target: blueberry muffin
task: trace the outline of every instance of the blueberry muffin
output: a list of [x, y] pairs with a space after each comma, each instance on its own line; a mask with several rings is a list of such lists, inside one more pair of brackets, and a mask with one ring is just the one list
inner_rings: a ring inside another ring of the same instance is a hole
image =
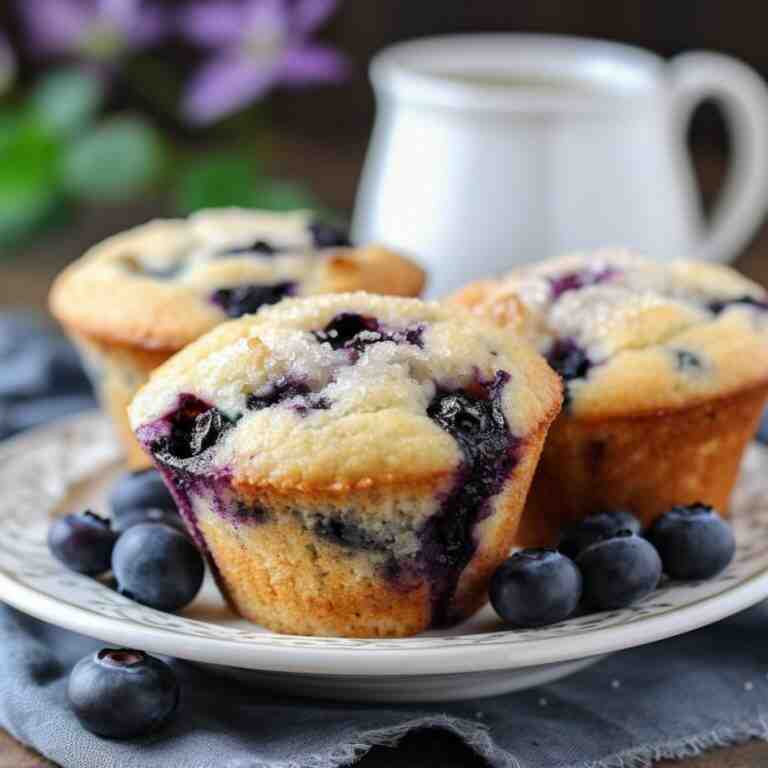
[[458, 309], [420, 301], [356, 293], [289, 300], [213, 330], [159, 368], [128, 409], [137, 437], [164, 475], [194, 537], [207, 556], [224, 594], [241, 615], [278, 632], [349, 636], [403, 636], [459, 621], [483, 604], [490, 575], [508, 553], [545, 435], [561, 404], [561, 382], [530, 344]]
[[106, 240], [69, 267], [55, 280], [50, 299], [51, 309], [79, 347], [104, 406], [116, 424], [131, 465], [139, 469], [149, 462], [134, 440], [125, 415], [127, 404], [152, 370], [181, 348], [227, 319], [254, 312], [285, 297], [357, 290], [408, 296], [420, 294], [425, 274], [408, 259], [378, 246], [353, 248], [344, 233], [314, 218], [310, 212], [272, 213], [250, 210], [224, 209], [198, 212], [187, 219], [154, 221]]
[[517, 270], [501, 281], [470, 285], [453, 299], [505, 327], [528, 336], [563, 378], [566, 390], [564, 411], [550, 430], [520, 530], [520, 542], [529, 545], [552, 543], [563, 523], [607, 508], [628, 508], [647, 524], [674, 505], [703, 502], [726, 511], [743, 452], [755, 431], [768, 394], [768, 296], [761, 287], [727, 267], [691, 261], [656, 263], [627, 252], [602, 251], [585, 255], [576, 254]]

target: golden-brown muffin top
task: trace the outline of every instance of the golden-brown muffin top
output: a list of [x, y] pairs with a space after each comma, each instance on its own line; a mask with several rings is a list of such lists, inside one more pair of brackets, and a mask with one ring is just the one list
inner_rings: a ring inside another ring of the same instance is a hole
[[472, 284], [451, 299], [503, 326], [525, 334], [566, 380], [569, 412], [576, 416], [599, 418], [688, 406], [703, 399], [727, 394], [768, 380], [768, 296], [762, 287], [727, 267], [694, 261], [655, 262], [626, 251], [606, 250], [585, 254], [573, 254], [518, 269], [500, 280]]
[[[523, 339], [472, 316], [460, 308], [408, 299], [357, 293], [288, 300], [250, 316], [221, 325], [160, 366], [129, 407], [130, 420], [141, 442], [157, 452], [162, 444], [175, 455], [203, 453], [210, 471], [228, 472], [236, 484], [306, 491], [417, 484], [454, 472], [462, 462], [462, 451], [450, 429], [466, 430], [468, 439], [492, 427], [522, 439], [555, 416], [561, 402], [561, 384], [542, 357]], [[207, 427], [212, 418], [217, 421], [216, 434], [189, 450], [182, 440], [191, 420]], [[183, 442], [168, 448], [167, 436], [186, 419], [175, 435]], [[453, 420], [448, 431], [439, 425], [439, 418]], [[445, 412], [436, 419], [434, 409], [438, 400]], [[459, 396], [445, 401], [446, 393]]]
[[110, 238], [94, 247], [64, 271], [53, 285], [50, 301], [53, 314], [74, 331], [100, 340], [158, 350], [176, 351], [226, 319], [257, 310], [260, 305], [274, 303], [284, 297], [359, 290], [406, 296], [419, 295], [424, 283], [424, 272], [409, 259], [378, 246], [352, 248], [343, 233], [322, 223], [309, 211], [278, 213], [239, 209], [219, 209], [198, 212], [186, 219], [156, 220]]

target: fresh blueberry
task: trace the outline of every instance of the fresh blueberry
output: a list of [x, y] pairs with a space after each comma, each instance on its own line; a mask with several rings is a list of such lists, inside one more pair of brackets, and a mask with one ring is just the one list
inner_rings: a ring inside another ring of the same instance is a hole
[[177, 710], [180, 694], [179, 685], [173, 670], [165, 663], [140, 651], [128, 649], [103, 649], [80, 660], [71, 671], [68, 686], [68, 698], [73, 711], [84, 728], [104, 738], [125, 739], [147, 735], [159, 729], [169, 722]]
[[275, 284], [259, 285], [255, 284], [238, 286], [218, 289], [211, 294], [211, 302], [218, 306], [231, 318], [237, 318], [243, 315], [255, 313], [263, 306], [277, 303], [287, 296], [291, 295], [296, 287], [294, 282], [280, 282]]
[[90, 575], [98, 575], [109, 570], [112, 554], [118, 535], [111, 530], [109, 522], [88, 510], [80, 514], [72, 514], [57, 520], [51, 524], [48, 533], [48, 547], [52, 554], [68, 568], [79, 573]]
[[348, 247], [352, 246], [348, 234], [335, 226], [318, 221], [314, 221], [307, 226], [313, 238], [313, 242], [316, 248], [344, 247]]
[[114, 516], [118, 516], [125, 511], [132, 511], [139, 508], [151, 508], [175, 511], [177, 506], [160, 473], [153, 469], [139, 471], [123, 474], [113, 485], [110, 493], [109, 500]]
[[584, 550], [575, 561], [581, 571], [584, 582], [584, 600], [588, 606], [597, 610], [609, 610], [627, 607], [655, 590], [661, 577], [662, 565], [659, 555], [653, 545], [643, 538], [629, 531], [621, 531], [615, 537], [596, 542]]
[[619, 509], [594, 514], [567, 526], [563, 529], [558, 546], [559, 551], [574, 559], [585, 549], [600, 540], [611, 538], [623, 530], [627, 530], [635, 534], [639, 534], [641, 530], [641, 523], [636, 517], [626, 510]]
[[701, 580], [710, 578], [721, 572], [732, 560], [735, 550], [735, 540], [730, 526], [722, 520], [712, 507], [700, 503], [687, 506], [679, 506], [666, 513], [653, 524], [647, 536], [657, 549], [663, 563], [664, 570], [671, 578], [681, 580]]
[[543, 549], [530, 549], [516, 552], [495, 571], [490, 584], [490, 600], [497, 613], [509, 626], [521, 628], [541, 626], [558, 622], [568, 618], [576, 610], [582, 594], [582, 576], [572, 560], [553, 550]]
[[143, 523], [163, 523], [186, 533], [185, 525], [178, 511], [174, 510], [146, 507], [142, 507], [134, 509], [122, 509], [113, 515], [112, 522], [112, 528], [119, 536], [133, 526]]
[[112, 569], [118, 584], [118, 590], [126, 596], [140, 603], [160, 610], [172, 612], [181, 609], [192, 601], [200, 590], [204, 575], [204, 564], [200, 554], [192, 542], [177, 529], [164, 524], [152, 523], [141, 523], [131, 527], [119, 538], [112, 555]]

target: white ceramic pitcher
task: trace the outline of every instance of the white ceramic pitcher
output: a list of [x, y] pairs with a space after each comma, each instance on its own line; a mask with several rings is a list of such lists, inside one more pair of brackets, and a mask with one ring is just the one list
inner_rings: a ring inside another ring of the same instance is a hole
[[[377, 99], [377, 117], [359, 190], [352, 232], [361, 241], [378, 240], [418, 255], [430, 272], [430, 294], [437, 297], [469, 280], [501, 272], [520, 262], [544, 258], [566, 250], [624, 244], [663, 260], [683, 256], [725, 261], [734, 257], [756, 229], [768, 205], [768, 89], [755, 72], [728, 56], [705, 52], [686, 53], [668, 62], [642, 49], [597, 40], [521, 34], [481, 34], [433, 38], [395, 45], [376, 56], [370, 69]], [[707, 97], [718, 101], [726, 116], [734, 150], [731, 167], [710, 226], [704, 226], [685, 138], [693, 108]]]

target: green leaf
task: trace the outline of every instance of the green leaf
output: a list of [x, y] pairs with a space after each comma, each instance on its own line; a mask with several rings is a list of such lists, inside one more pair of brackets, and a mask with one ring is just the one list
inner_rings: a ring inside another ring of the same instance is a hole
[[253, 191], [251, 206], [276, 211], [286, 211], [304, 208], [317, 208], [317, 201], [306, 185], [296, 182], [274, 179], [264, 179]]
[[146, 189], [157, 179], [164, 165], [164, 154], [161, 142], [154, 129], [139, 118], [125, 116], [111, 119], [97, 126], [75, 141], [67, 153], [64, 164], [64, 183], [70, 193], [82, 199], [94, 201], [121, 201], [129, 199]]
[[260, 175], [258, 165], [251, 154], [231, 152], [211, 154], [187, 167], [180, 177], [176, 189], [176, 206], [180, 212], [185, 214], [205, 208], [236, 207], [246, 207], [282, 211], [316, 207], [317, 202], [307, 186], [293, 181], [276, 179]]
[[175, 194], [177, 208], [183, 213], [190, 213], [199, 209], [235, 206], [253, 206], [253, 198], [256, 185], [256, 177], [252, 156], [233, 153], [217, 153], [208, 156], [188, 167], [179, 178]]
[[33, 89], [30, 96], [30, 106], [40, 119], [53, 129], [65, 135], [69, 135], [82, 130], [91, 123], [104, 103], [104, 88], [103, 81], [96, 73], [77, 68], [56, 70], [42, 78]]
[[47, 130], [46, 126], [28, 116], [7, 113], [0, 116], [0, 243], [9, 244], [29, 233], [43, 221], [61, 198], [60, 175], [60, 165], [62, 148], [57, 138]]

